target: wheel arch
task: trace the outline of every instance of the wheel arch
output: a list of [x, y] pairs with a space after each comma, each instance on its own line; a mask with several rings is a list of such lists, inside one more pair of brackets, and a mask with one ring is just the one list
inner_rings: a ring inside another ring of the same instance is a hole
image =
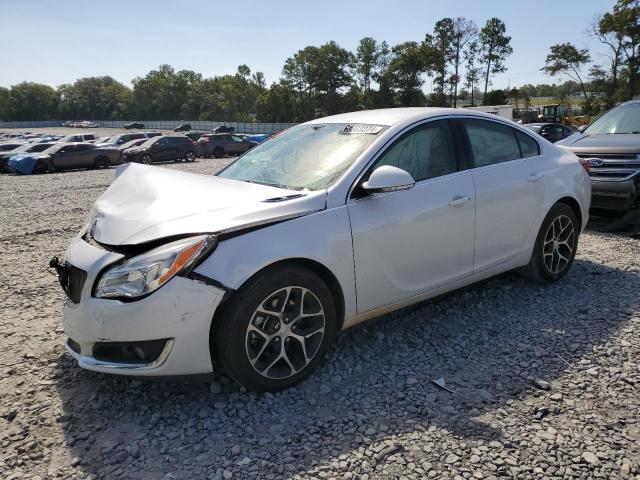
[[233, 295], [251, 280], [265, 271], [278, 267], [286, 265], [295, 265], [306, 269], [314, 273], [319, 276], [329, 289], [333, 298], [336, 312], [336, 332], [341, 331], [345, 320], [345, 299], [343, 289], [334, 273], [324, 265], [316, 260], [299, 257], [293, 257], [279, 260], [264, 266], [245, 279], [238, 289], [234, 290], [229, 290], [230, 294], [226, 295], [222, 303], [216, 310], [213, 316], [212, 323], [210, 330], [210, 335], [213, 335], [216, 327], [218, 316], [224, 315], [224, 306]]
[[554, 204], [560, 203], [565, 204], [571, 208], [574, 212], [578, 221], [578, 225], [582, 228], [584, 218], [581, 207], [578, 201], [574, 198], [569, 196], [565, 196], [556, 201]]

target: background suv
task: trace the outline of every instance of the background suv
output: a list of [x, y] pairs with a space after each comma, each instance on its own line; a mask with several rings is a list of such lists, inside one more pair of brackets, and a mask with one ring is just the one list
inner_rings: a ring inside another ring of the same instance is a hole
[[640, 101], [629, 101], [610, 110], [589, 126], [580, 134], [574, 135], [556, 143], [573, 152], [589, 165], [592, 188], [592, 213], [608, 216], [618, 216], [640, 211]]
[[198, 154], [205, 156], [212, 156], [218, 158], [228, 155], [239, 155], [253, 148], [257, 143], [245, 139], [237, 135], [231, 134], [207, 134], [202, 136], [198, 140]]
[[194, 162], [196, 154], [196, 144], [192, 140], [185, 136], [181, 135], [156, 137], [149, 140], [143, 144], [137, 147], [130, 148], [122, 152], [122, 160], [128, 162], [138, 162], [148, 164], [158, 161], [185, 161]]

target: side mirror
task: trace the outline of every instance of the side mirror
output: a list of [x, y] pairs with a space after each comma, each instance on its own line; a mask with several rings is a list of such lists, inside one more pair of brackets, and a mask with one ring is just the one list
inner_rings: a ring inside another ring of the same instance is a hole
[[367, 181], [361, 185], [364, 190], [370, 193], [381, 192], [389, 192], [393, 191], [406, 190], [411, 188], [415, 185], [415, 181], [409, 173], [399, 168], [387, 165], [383, 165], [374, 170]]
[[578, 127], [577, 131], [581, 133], [583, 133], [585, 129], [586, 129], [588, 125], [582, 125]]

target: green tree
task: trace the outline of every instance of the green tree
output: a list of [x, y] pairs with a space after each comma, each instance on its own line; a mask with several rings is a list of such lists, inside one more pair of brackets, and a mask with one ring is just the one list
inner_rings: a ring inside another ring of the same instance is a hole
[[507, 103], [507, 96], [505, 90], [491, 90], [484, 95], [483, 104], [487, 106], [494, 105], [503, 105]]
[[9, 89], [0, 86], [0, 120], [7, 120], [9, 117]]
[[273, 83], [270, 88], [261, 93], [256, 102], [256, 112], [258, 121], [263, 122], [272, 122], [277, 123], [290, 122], [294, 121], [295, 109], [294, 101], [295, 97], [295, 92], [289, 87], [280, 83]]
[[80, 79], [72, 84], [65, 84], [58, 87], [58, 92], [60, 96], [59, 112], [62, 117], [68, 119], [110, 119], [126, 117], [131, 92], [129, 88], [108, 76], [101, 77], [89, 77]]
[[550, 46], [550, 53], [547, 55], [545, 65], [541, 70], [550, 75], [555, 76], [559, 74], [565, 74], [574, 81], [578, 82], [584, 95], [587, 109], [590, 101], [584, 83], [580, 74], [581, 69], [592, 60], [591, 59], [587, 49], [578, 49], [570, 43], [565, 43]]
[[381, 73], [388, 63], [389, 48], [385, 40], [379, 43], [374, 39], [370, 37], [366, 37], [361, 39], [356, 52], [356, 73], [363, 96], [363, 104], [365, 109], [369, 107], [371, 100], [370, 96], [372, 80], [378, 80]]
[[460, 67], [464, 60], [464, 54], [477, 37], [478, 33], [477, 27], [473, 21], [468, 20], [463, 17], [459, 17], [455, 19], [453, 27], [453, 48], [452, 62], [454, 71], [451, 80], [453, 87], [453, 108], [457, 107], [458, 93], [458, 86], [461, 80]]
[[321, 94], [320, 108], [327, 114], [333, 114], [341, 111], [340, 102], [340, 91], [349, 87], [354, 81], [353, 77], [351, 73], [354, 66], [355, 59], [352, 53], [341, 47], [335, 41], [331, 41], [319, 47], [313, 66], [314, 76], [314, 86], [316, 91]]
[[399, 44], [392, 48], [392, 57], [387, 70], [390, 86], [398, 92], [398, 97], [400, 105], [405, 106], [417, 106], [424, 105], [425, 98], [421, 88], [424, 82], [422, 75], [429, 70], [430, 60], [433, 60], [433, 53], [429, 46], [412, 41]]
[[444, 18], [436, 22], [434, 29], [433, 35], [427, 35], [425, 39], [425, 44], [430, 45], [434, 53], [433, 59], [435, 75], [434, 82], [436, 86], [435, 92], [446, 104], [446, 88], [449, 83], [449, 79], [448, 68], [454, 57], [454, 21], [450, 18]]
[[481, 66], [479, 65], [480, 47], [478, 41], [474, 40], [469, 43], [469, 44], [464, 53], [464, 61], [466, 70], [465, 77], [465, 87], [469, 90], [471, 98], [471, 106], [475, 106], [474, 99], [474, 93], [476, 92], [478, 83], [480, 80], [482, 72]]
[[24, 82], [12, 86], [9, 92], [8, 105], [8, 116], [10, 120], [39, 120], [56, 119], [59, 100], [57, 91], [51, 87], [43, 84], [28, 82]]
[[627, 81], [624, 94], [624, 98], [633, 98], [638, 90], [638, 72], [640, 65], [640, 1], [636, 0], [618, 0], [614, 6], [612, 12], [605, 13], [600, 19], [598, 23], [598, 32], [602, 35], [609, 36], [613, 36], [615, 42], [620, 42], [621, 51], [623, 55], [625, 74]]
[[486, 96], [491, 75], [506, 72], [505, 59], [514, 51], [510, 45], [511, 37], [506, 35], [506, 25], [499, 19], [494, 17], [488, 20], [485, 25], [480, 31], [479, 36], [479, 42], [482, 62], [485, 66], [484, 76], [485, 80], [484, 87], [484, 95]]

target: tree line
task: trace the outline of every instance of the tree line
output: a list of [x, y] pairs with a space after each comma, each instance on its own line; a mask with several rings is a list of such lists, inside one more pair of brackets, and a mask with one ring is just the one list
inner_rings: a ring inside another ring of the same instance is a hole
[[[511, 100], [526, 106], [530, 98], [536, 96], [554, 96], [561, 101], [577, 91], [584, 97], [584, 110], [594, 111], [638, 95], [638, 70], [640, 66], [640, 0], [618, 0], [611, 12], [605, 12], [589, 26], [588, 35], [606, 46], [607, 55], [605, 64], [593, 64], [589, 51], [568, 42], [551, 46], [542, 71], [553, 77], [562, 77], [566, 82], [556, 85], [529, 85], [507, 90], [490, 90], [493, 76], [506, 71], [505, 61], [513, 52], [505, 23], [498, 18], [491, 18], [480, 28], [472, 21], [463, 17], [440, 19], [421, 41], [410, 41], [394, 45], [368, 37], [361, 39], [355, 51], [350, 51], [331, 41], [319, 46], [308, 46], [298, 51], [285, 61], [280, 79], [268, 86], [262, 72], [253, 73], [247, 65], [240, 65], [236, 73], [208, 78], [191, 70], [176, 70], [169, 65], [163, 65], [142, 77], [134, 78], [131, 88], [108, 76], [83, 78], [56, 88], [41, 84], [26, 82], [0, 89], [0, 119], [12, 120], [59, 119], [171, 119], [279, 122], [297, 122], [320, 116], [361, 109], [403, 106], [457, 106], [461, 100], [468, 104], [501, 104]], [[426, 94], [424, 88], [427, 78], [432, 82], [431, 92]]]

